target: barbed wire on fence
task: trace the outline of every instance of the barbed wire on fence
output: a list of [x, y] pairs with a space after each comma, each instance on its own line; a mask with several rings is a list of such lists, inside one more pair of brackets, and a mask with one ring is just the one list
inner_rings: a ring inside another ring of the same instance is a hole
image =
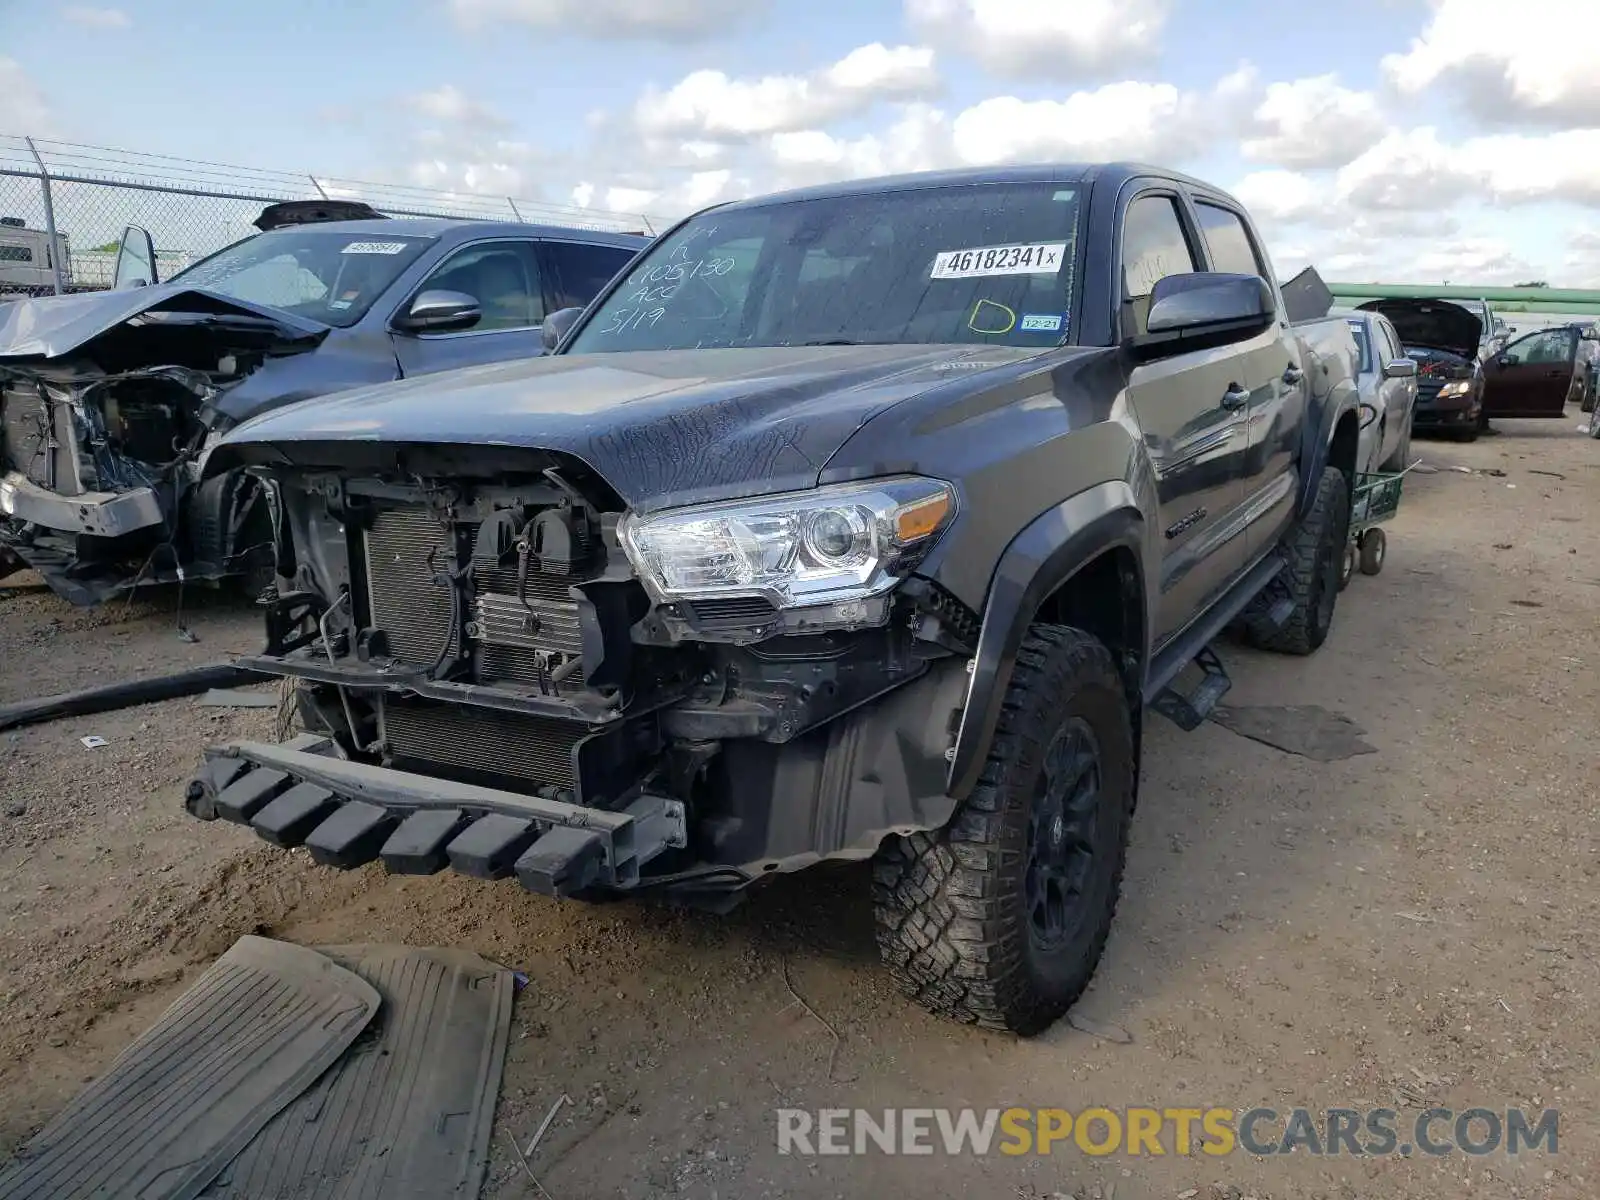
[[[436, 190], [402, 184], [361, 181], [311, 172], [294, 173], [0, 133], [0, 287], [0, 292], [48, 293], [55, 290], [55, 260], [59, 258], [63, 285], [73, 290], [111, 286], [117, 241], [126, 225], [147, 228], [155, 244], [161, 278], [255, 231], [252, 224], [266, 204], [288, 200], [357, 199], [388, 215], [510, 221], [597, 230], [654, 232], [658, 225], [646, 214], [617, 213], [512, 197]], [[41, 233], [53, 224], [60, 249], [52, 251]], [[19, 224], [31, 237], [14, 233]]]

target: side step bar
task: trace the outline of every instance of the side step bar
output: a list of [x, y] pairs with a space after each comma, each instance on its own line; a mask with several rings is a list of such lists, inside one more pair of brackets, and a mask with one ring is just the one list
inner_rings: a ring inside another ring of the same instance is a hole
[[[1167, 644], [1157, 655], [1145, 694], [1146, 705], [1171, 720], [1187, 733], [1201, 726], [1231, 686], [1231, 679], [1211, 642], [1238, 616], [1254, 605], [1268, 623], [1279, 627], [1292, 617], [1294, 604], [1286, 595], [1273, 598], [1268, 590], [1285, 567], [1282, 557], [1274, 552], [1258, 563], [1208, 612]], [[1202, 680], [1188, 693], [1179, 692], [1173, 685], [1180, 674], [1191, 663], [1200, 669]]]
[[1193, 662], [1202, 671], [1202, 680], [1187, 696], [1170, 685], [1162, 690], [1151, 703], [1150, 707], [1173, 722], [1186, 732], [1192, 731], [1202, 724], [1231, 686], [1231, 680], [1215, 650], [1208, 645], [1197, 654]]
[[248, 825], [270, 843], [286, 848], [304, 845], [317, 863], [347, 869], [380, 859], [391, 874], [432, 874], [448, 866], [476, 878], [495, 879], [515, 875], [526, 888], [546, 895], [567, 896], [595, 886], [623, 889], [638, 885], [641, 866], [667, 849], [687, 846], [686, 816], [681, 801], [645, 794], [621, 811], [604, 810], [342, 760], [330, 739], [305, 733], [283, 744], [240, 742], [206, 749], [204, 765], [188, 784], [184, 806], [194, 817]]

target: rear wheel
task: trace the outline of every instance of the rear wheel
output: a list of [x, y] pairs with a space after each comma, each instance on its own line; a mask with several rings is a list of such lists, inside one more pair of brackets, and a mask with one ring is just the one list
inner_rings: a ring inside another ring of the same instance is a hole
[[[1264, 599], [1276, 599], [1286, 595], [1294, 605], [1289, 619], [1275, 627], [1262, 614], [1245, 624], [1245, 637], [1259, 648], [1305, 656], [1320, 648], [1328, 636], [1339, 591], [1343, 560], [1348, 548], [1351, 511], [1349, 487], [1345, 475], [1335, 467], [1324, 468], [1310, 511], [1285, 539], [1280, 549], [1287, 562]], [[1260, 605], [1264, 613], [1272, 605]]]
[[884, 962], [903, 991], [935, 1013], [965, 1022], [1032, 1036], [1065, 1014], [1087, 985], [1105, 947], [1120, 891], [1138, 765], [1126, 692], [1108, 648], [1076, 628], [1033, 625], [1019, 653], [990, 754], [979, 782], [944, 830], [889, 838], [874, 861], [873, 886], [877, 939]]

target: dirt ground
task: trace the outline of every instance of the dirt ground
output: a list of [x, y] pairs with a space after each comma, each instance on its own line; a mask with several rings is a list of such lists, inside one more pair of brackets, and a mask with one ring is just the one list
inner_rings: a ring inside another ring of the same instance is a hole
[[[1242, 738], [1212, 723], [1189, 735], [1152, 716], [1124, 899], [1104, 965], [1077, 1012], [1132, 1035], [1124, 1044], [1064, 1026], [1028, 1043], [945, 1024], [900, 999], [876, 965], [863, 868], [830, 869], [778, 882], [727, 918], [628, 903], [582, 908], [455, 876], [411, 879], [323, 870], [230, 827], [185, 817], [180, 787], [204, 743], [232, 735], [271, 736], [271, 712], [202, 709], [189, 699], [0, 734], [0, 1150], [17, 1147], [239, 935], [255, 931], [304, 943], [464, 944], [529, 976], [517, 1004], [487, 1195], [539, 1195], [507, 1148], [509, 1137], [526, 1144], [557, 1097], [569, 1096], [530, 1163], [553, 1200], [876, 1195], [1115, 1198], [1589, 1197], [1600, 1193], [1600, 978], [1594, 933], [1600, 918], [1600, 445], [1578, 434], [1575, 418], [1515, 423], [1472, 446], [1417, 442], [1430, 471], [1410, 478], [1383, 574], [1352, 581], [1325, 650], [1303, 661], [1223, 646], [1235, 683], [1228, 704], [1318, 704], [1357, 720], [1378, 752], [1322, 765]], [[956, 1107], [1221, 1106], [1561, 1109], [1559, 1154], [1397, 1158], [1086, 1156], [1070, 1146], [1046, 1157], [779, 1157], [777, 1107]], [[0, 701], [251, 648], [259, 635], [253, 613], [188, 598], [192, 643], [179, 637], [172, 594], [92, 615], [70, 609], [20, 576], [0, 586]]]

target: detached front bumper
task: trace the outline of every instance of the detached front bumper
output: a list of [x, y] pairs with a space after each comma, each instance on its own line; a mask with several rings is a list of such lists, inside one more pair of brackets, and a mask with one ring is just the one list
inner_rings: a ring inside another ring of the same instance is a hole
[[527, 889], [549, 895], [569, 896], [590, 888], [626, 889], [639, 885], [641, 866], [665, 850], [687, 845], [684, 805], [674, 800], [645, 794], [621, 811], [608, 811], [349, 761], [338, 756], [332, 740], [307, 733], [281, 745], [243, 742], [207, 749], [203, 765], [188, 786], [184, 805], [193, 816], [248, 825], [269, 843], [287, 848], [304, 845], [318, 864], [349, 869], [380, 859], [391, 874], [430, 875], [448, 867], [483, 880], [516, 877]]
[[87, 492], [74, 495], [63, 495], [36, 484], [18, 471], [10, 471], [0, 478], [0, 515], [58, 531], [108, 538], [115, 538], [147, 528], [161, 526], [166, 520], [159, 498], [152, 489], [142, 487], [120, 492]]

